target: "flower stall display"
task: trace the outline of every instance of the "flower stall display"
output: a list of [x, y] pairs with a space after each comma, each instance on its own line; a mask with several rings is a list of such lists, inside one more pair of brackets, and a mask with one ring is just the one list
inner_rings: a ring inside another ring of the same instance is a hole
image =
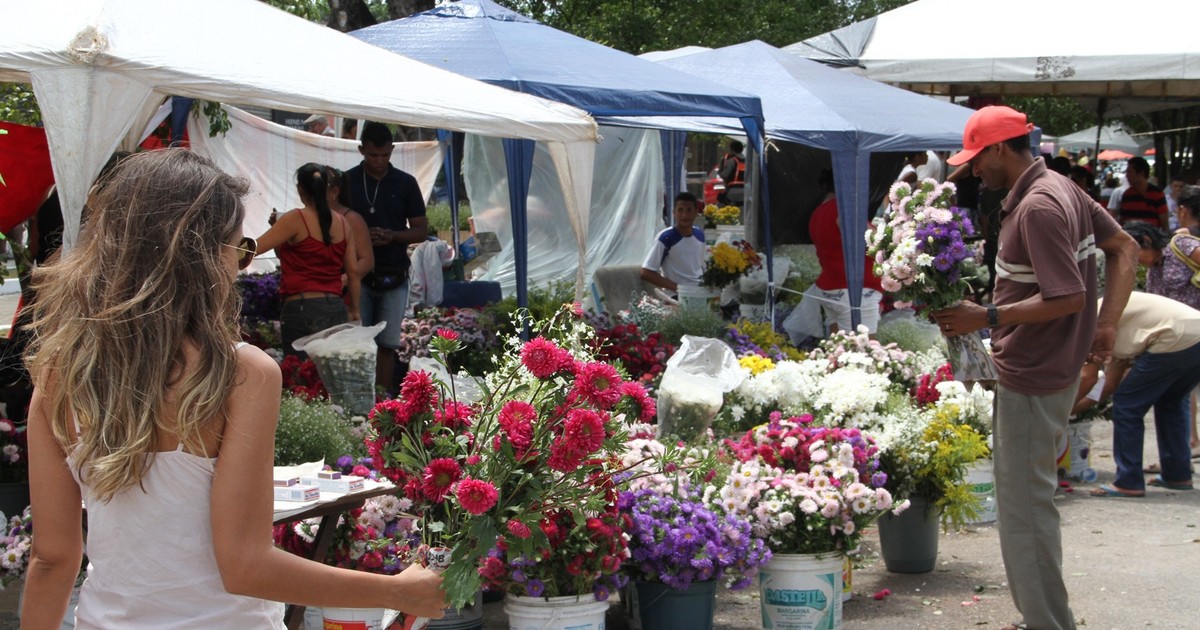
[[842, 367], [855, 366], [866, 372], [885, 376], [892, 385], [894, 391], [905, 392], [915, 386], [918, 373], [914, 355], [893, 344], [884, 344], [870, 337], [867, 327], [860, 325], [855, 332], [837, 331], [821, 341], [817, 348], [808, 356], [813, 359], [826, 359], [829, 364], [828, 370], [832, 373]]
[[20, 514], [30, 503], [28, 459], [26, 426], [7, 418], [0, 418], [0, 511], [6, 516]]
[[3, 536], [0, 540], [0, 591], [23, 577], [27, 568], [32, 544], [32, 523], [31, 512], [28, 506], [22, 511], [8, 518]]
[[731, 284], [752, 271], [761, 268], [762, 261], [759, 255], [746, 240], [736, 240], [731, 243], [719, 242], [712, 246], [709, 256], [706, 260], [701, 277], [701, 286], [712, 289], [721, 289]]
[[[911, 303], [924, 313], [941, 310], [959, 303], [969, 290], [974, 266], [966, 262], [975, 255], [963, 240], [975, 235], [974, 228], [966, 214], [952, 204], [956, 189], [952, 183], [939, 184], [934, 179], [924, 179], [914, 187], [903, 181], [893, 185], [889, 193], [889, 204], [883, 219], [866, 233], [867, 254], [875, 258], [874, 272], [880, 277], [883, 288], [900, 302]], [[978, 333], [948, 338], [948, 344], [958, 380], [995, 380], [995, 369]]]
[[595, 333], [595, 342], [598, 358], [610, 363], [619, 364], [633, 380], [640, 382], [649, 389], [661, 378], [668, 357], [676, 351], [675, 346], [666, 342], [660, 332], [644, 332], [634, 321], [603, 327], [597, 327]]
[[401, 361], [409, 361], [415, 357], [430, 357], [429, 344], [436, 330], [442, 329], [457, 332], [462, 347], [450, 357], [452, 371], [461, 370], [473, 375], [482, 375], [494, 369], [496, 356], [501, 347], [501, 341], [494, 332], [495, 326], [490, 316], [477, 309], [465, 308], [424, 307], [417, 310], [412, 317], [404, 318], [401, 323], [401, 335], [397, 355]]
[[714, 204], [709, 204], [705, 206], [703, 213], [705, 218], [715, 226], [739, 226], [743, 224], [741, 208], [733, 205], [718, 206]]
[[[420, 543], [417, 519], [410, 514], [411, 500], [394, 496], [384, 496], [366, 500], [364, 506], [340, 515], [324, 562], [334, 566], [387, 575], [397, 574], [408, 566], [413, 548]], [[275, 545], [302, 557], [311, 557], [320, 527], [321, 517], [274, 526]]]
[[[450, 605], [459, 606], [473, 598], [485, 579], [508, 590], [530, 588], [529, 579], [549, 556], [571, 554], [563, 572], [572, 578], [564, 582], [538, 578], [542, 596], [575, 595], [609, 592], [626, 549], [619, 531], [612, 477], [621, 470], [619, 457], [627, 433], [618, 415], [636, 418], [653, 413], [654, 404], [640, 384], [623, 380], [614, 367], [594, 359], [591, 329], [569, 305], [535, 328], [538, 336], [527, 342], [511, 337], [497, 371], [485, 377], [483, 400], [470, 405], [457, 402], [452, 388], [435, 382], [426, 371], [409, 371], [397, 399], [381, 403], [368, 415], [375, 434], [368, 439], [368, 449], [383, 475], [395, 481], [420, 519], [423, 544], [453, 549], [444, 584]], [[438, 331], [431, 344], [434, 358], [442, 364], [462, 345], [453, 331]]]
[[715, 603], [716, 586], [722, 584], [732, 590], [740, 590], [750, 585], [759, 568], [771, 559], [763, 540], [752, 535], [750, 523], [736, 515], [713, 510], [706, 506], [701, 488], [683, 482], [667, 493], [653, 488], [622, 492], [619, 505], [623, 514], [627, 515], [630, 555], [628, 569], [635, 581], [641, 626], [646, 630], [664, 630], [678, 627], [711, 628]]
[[366, 414], [375, 402], [375, 374], [377, 359], [377, 348], [373, 338], [385, 328], [386, 321], [372, 326], [363, 326], [353, 323], [340, 324], [299, 339], [293, 344], [296, 349], [307, 353], [316, 365], [321, 380], [329, 392], [331, 400], [353, 414]]

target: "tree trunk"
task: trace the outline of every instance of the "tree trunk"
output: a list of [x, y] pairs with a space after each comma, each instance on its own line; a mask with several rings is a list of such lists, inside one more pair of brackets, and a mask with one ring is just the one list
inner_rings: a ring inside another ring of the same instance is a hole
[[327, 0], [330, 8], [330, 13], [328, 26], [344, 33], [375, 25], [376, 21], [364, 0]]
[[435, 0], [387, 0], [388, 13], [391, 19], [397, 19], [433, 9], [435, 5]]

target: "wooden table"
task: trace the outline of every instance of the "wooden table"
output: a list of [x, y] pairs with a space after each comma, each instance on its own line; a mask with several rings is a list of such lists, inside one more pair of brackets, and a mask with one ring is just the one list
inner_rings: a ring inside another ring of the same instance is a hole
[[[387, 484], [373, 489], [347, 494], [330, 501], [320, 502], [298, 512], [287, 512], [274, 519], [274, 524], [283, 524], [320, 517], [321, 520], [310, 560], [323, 563], [328, 553], [339, 516], [343, 513], [364, 506], [366, 499], [396, 493], [396, 486]], [[288, 604], [284, 619], [287, 630], [297, 630], [302, 627], [306, 606], [293, 604]]]

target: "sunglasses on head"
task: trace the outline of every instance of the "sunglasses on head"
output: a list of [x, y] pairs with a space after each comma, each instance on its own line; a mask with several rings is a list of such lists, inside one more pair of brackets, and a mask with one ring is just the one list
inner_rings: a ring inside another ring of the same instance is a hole
[[239, 270], [245, 270], [253, 260], [256, 254], [257, 243], [254, 238], [247, 237], [243, 237], [238, 245], [224, 244], [228, 247], [238, 250], [240, 253], [238, 260], [238, 266]]

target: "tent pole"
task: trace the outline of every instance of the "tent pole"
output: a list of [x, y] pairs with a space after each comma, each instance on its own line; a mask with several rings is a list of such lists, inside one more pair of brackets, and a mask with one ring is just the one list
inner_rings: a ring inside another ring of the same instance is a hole
[[[1107, 97], [1103, 97], [1098, 100], [1097, 111], [1097, 133], [1095, 147], [1093, 155], [1091, 159], [1095, 160], [1100, 151], [1101, 139], [1101, 135], [1103, 130], [1105, 117], [1108, 101]], [[1092, 162], [1089, 159], [1089, 164]]]

